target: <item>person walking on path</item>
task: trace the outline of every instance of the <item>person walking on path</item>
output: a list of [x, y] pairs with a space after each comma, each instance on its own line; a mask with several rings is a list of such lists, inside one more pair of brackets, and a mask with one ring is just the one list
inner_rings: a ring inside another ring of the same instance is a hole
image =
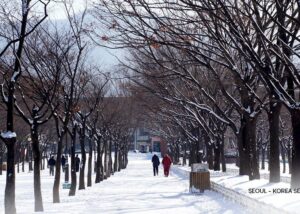
[[162, 162], [164, 169], [164, 174], [167, 178], [168, 177], [171, 164], [172, 164], [172, 160], [168, 154], [165, 154], [164, 158], [163, 158]]
[[54, 156], [50, 156], [52, 157], [48, 160], [48, 164], [50, 169], [50, 175], [52, 175], [53, 177], [54, 173], [54, 169], [56, 162], [54, 158]]
[[158, 157], [155, 153], [152, 158], [153, 170], [154, 176], [158, 175], [158, 167], [160, 163], [160, 162]]
[[62, 155], [61, 162], [62, 170], [64, 173], [65, 169], [66, 159], [64, 155]]
[[80, 159], [77, 154], [75, 160], [75, 164], [76, 172], [80, 171], [79, 170], [80, 163]]

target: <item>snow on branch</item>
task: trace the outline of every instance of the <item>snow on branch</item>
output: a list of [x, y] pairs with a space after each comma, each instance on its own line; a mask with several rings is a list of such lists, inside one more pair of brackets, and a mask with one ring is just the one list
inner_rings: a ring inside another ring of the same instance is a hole
[[3, 139], [7, 139], [16, 138], [17, 136], [15, 132], [7, 131], [8, 132], [3, 132], [2, 131], [1, 136]]

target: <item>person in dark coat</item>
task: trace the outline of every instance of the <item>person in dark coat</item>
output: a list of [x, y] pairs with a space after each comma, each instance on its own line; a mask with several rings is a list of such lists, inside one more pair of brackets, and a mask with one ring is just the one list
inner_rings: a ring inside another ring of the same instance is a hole
[[48, 164], [50, 169], [50, 175], [52, 175], [53, 177], [54, 173], [54, 169], [56, 162], [54, 158], [54, 156], [50, 156], [52, 157], [48, 160]]
[[79, 159], [78, 155], [76, 155], [75, 160], [75, 164], [76, 172], [80, 171], [79, 170], [80, 162], [80, 157]]
[[162, 162], [164, 169], [164, 174], [167, 178], [168, 177], [171, 164], [172, 164], [172, 160], [168, 154], [166, 154], [163, 159]]
[[158, 175], [158, 167], [160, 163], [160, 162], [158, 157], [155, 153], [152, 158], [153, 169], [154, 175], [154, 176]]
[[64, 155], [62, 155], [61, 161], [62, 171], [64, 172], [65, 169], [66, 159]]

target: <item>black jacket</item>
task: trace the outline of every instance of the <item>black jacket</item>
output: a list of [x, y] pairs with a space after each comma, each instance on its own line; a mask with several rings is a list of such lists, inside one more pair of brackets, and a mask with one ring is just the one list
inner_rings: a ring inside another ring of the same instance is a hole
[[55, 159], [51, 158], [50, 158], [48, 162], [49, 167], [50, 166], [54, 166], [56, 162]]
[[160, 162], [158, 156], [157, 155], [153, 155], [152, 160], [153, 166], [159, 166]]

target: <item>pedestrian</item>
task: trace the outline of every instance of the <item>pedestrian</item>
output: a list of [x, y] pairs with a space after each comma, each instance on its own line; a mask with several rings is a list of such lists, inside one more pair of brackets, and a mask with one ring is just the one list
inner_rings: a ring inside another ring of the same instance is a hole
[[158, 175], [158, 167], [160, 163], [160, 162], [158, 157], [155, 153], [152, 158], [153, 170], [154, 176]]
[[165, 154], [164, 158], [163, 158], [162, 162], [164, 169], [164, 174], [167, 178], [168, 177], [171, 164], [172, 164], [172, 160], [168, 154]]
[[48, 160], [48, 164], [50, 169], [50, 175], [52, 175], [53, 177], [54, 173], [54, 169], [56, 162], [54, 158], [54, 156], [50, 156], [52, 157]]
[[78, 172], [79, 171], [80, 159], [78, 156], [79, 155], [76, 155], [75, 160], [75, 164], [76, 172]]
[[64, 173], [65, 169], [66, 159], [64, 155], [62, 155], [61, 162], [62, 170]]

